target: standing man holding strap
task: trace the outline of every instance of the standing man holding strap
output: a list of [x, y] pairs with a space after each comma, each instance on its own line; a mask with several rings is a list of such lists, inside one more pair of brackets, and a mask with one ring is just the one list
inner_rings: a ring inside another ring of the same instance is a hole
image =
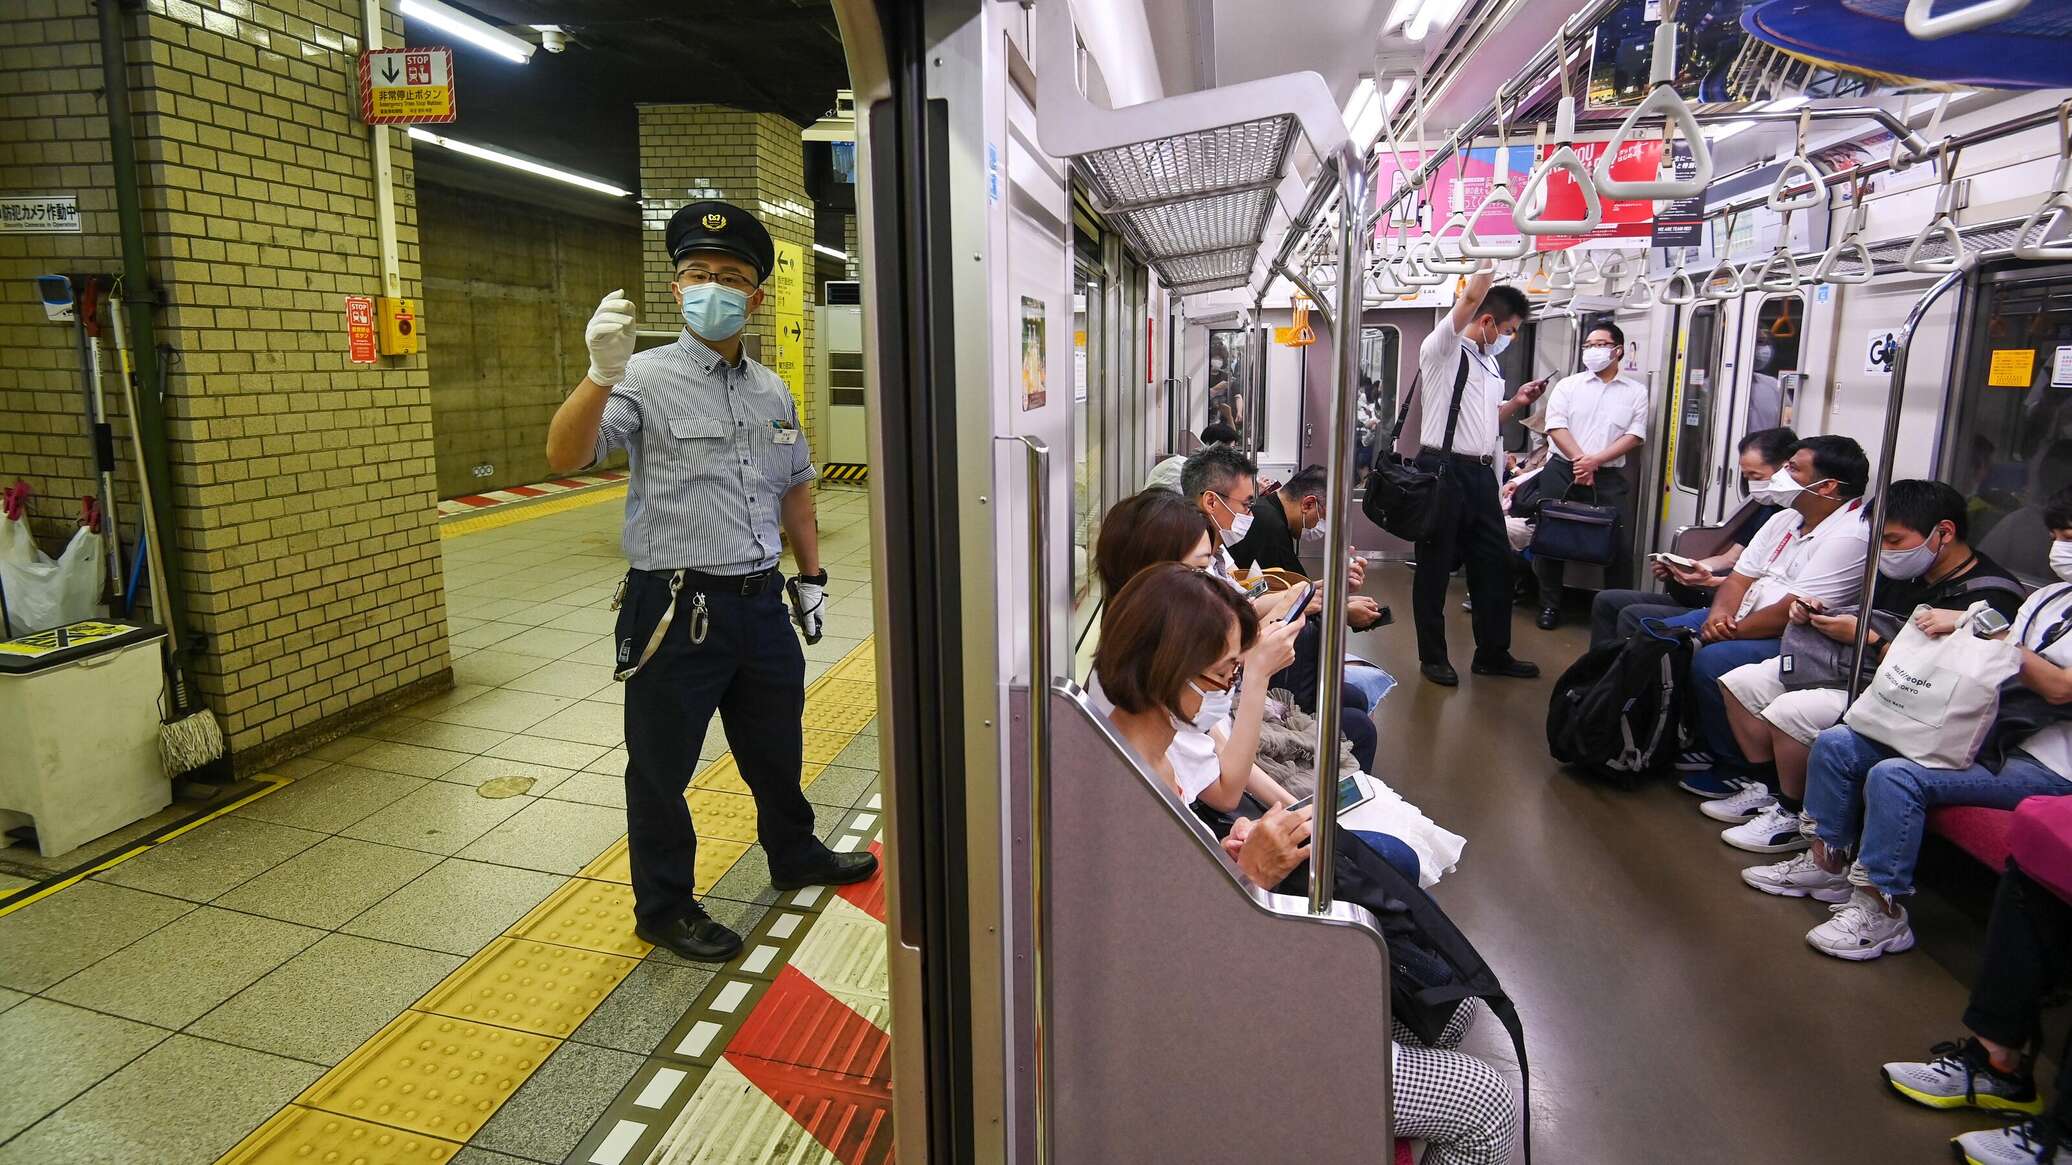
[[[797, 626], [809, 643], [820, 639], [827, 574], [820, 568], [810, 454], [789, 392], [774, 371], [743, 356], [740, 332], [765, 295], [760, 287], [774, 266], [774, 243], [749, 212], [720, 201], [691, 203], [672, 216], [665, 236], [675, 275], [670, 287], [686, 326], [674, 343], [636, 354], [636, 308], [621, 290], [605, 295], [585, 333], [592, 367], [555, 414], [549, 429], [546, 460], [557, 473], [596, 463], [615, 447], [628, 451], [631, 469], [622, 542], [631, 567], [617, 598], [617, 678], [625, 683], [626, 785], [629, 853], [638, 937], [691, 960], [727, 961], [741, 949], [741, 937], [708, 915], [694, 897], [696, 834], [685, 797], [712, 714], [718, 711], [739, 769], [755, 800], [758, 834], [777, 890], [863, 881], [877, 868], [872, 854], [833, 852], [818, 839], [801, 785], [804, 659], [778, 591], [788, 590]], [[781, 526], [802, 573], [786, 585], [779, 570]]]
[[1464, 563], [1472, 606], [1476, 647], [1471, 670], [1478, 675], [1529, 678], [1539, 675], [1538, 666], [1511, 656], [1509, 547], [1498, 490], [1501, 421], [1532, 405], [1546, 385], [1533, 381], [1509, 396], [1497, 359], [1524, 321], [1529, 305], [1524, 293], [1508, 285], [1494, 286], [1493, 268], [1470, 275], [1454, 306], [1438, 319], [1420, 348], [1420, 446], [1417, 465], [1442, 474], [1434, 526], [1427, 538], [1417, 542], [1412, 604], [1422, 676], [1430, 682], [1455, 687], [1459, 678], [1448, 657], [1444, 609], [1448, 581], [1456, 559]]

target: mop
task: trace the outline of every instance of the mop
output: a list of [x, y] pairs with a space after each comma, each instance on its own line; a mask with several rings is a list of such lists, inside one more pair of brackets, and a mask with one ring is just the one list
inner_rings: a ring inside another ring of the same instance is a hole
[[[211, 710], [200, 703], [186, 674], [177, 620], [172, 618], [165, 583], [164, 554], [155, 533], [158, 528], [143, 452], [133, 430], [132, 448], [135, 452], [146, 534], [139, 549], [149, 556], [148, 574], [154, 613], [165, 627], [171, 707], [161, 726], [160, 747], [162, 766], [169, 779], [185, 775], [222, 762], [227, 771], [225, 739]], [[106, 298], [118, 352], [125, 407], [134, 427], [137, 405], [120, 296], [112, 293]], [[227, 779], [226, 772], [205, 774], [210, 780]]]

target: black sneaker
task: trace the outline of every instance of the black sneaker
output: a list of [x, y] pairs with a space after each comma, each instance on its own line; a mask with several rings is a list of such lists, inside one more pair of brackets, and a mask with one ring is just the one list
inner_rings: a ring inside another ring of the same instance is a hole
[[1459, 681], [1457, 671], [1446, 661], [1420, 663], [1420, 673], [1427, 681], [1447, 687], [1457, 686]]
[[814, 885], [840, 885], [861, 882], [869, 878], [878, 868], [878, 858], [869, 852], [839, 853], [822, 847], [818, 855], [801, 865], [780, 870], [772, 867], [770, 884], [779, 891], [790, 891]]

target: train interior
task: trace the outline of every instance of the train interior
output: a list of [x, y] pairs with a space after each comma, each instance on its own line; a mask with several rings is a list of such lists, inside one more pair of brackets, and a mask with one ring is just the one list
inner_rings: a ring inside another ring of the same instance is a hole
[[[1654, 555], [1719, 552], [1770, 493], [1746, 459], [1770, 431], [1852, 439], [1868, 466], [1855, 571], [1870, 586], [1893, 481], [1954, 487], [1968, 544], [2038, 596], [2055, 588], [2053, 500], [2072, 478], [2072, 3], [2046, 0], [724, 0], [682, 9], [636, 0], [27, 0], [0, 15], [0, 627], [0, 1163], [454, 1162], [458, 1165], [1171, 1161], [1682, 1162], [2056, 1160], [2067, 1152], [2010, 1113], [1906, 1103], [1879, 1066], [1945, 1055], [1990, 989], [2016, 811], [1958, 805], [1918, 819], [1907, 951], [1861, 962], [1808, 948], [1832, 902], [1754, 893], [1740, 849], [1667, 770], [1610, 782], [1551, 756], [1566, 669], [1592, 652], [1595, 596], [1664, 586]], [[634, 934], [621, 584], [649, 467], [617, 453], [570, 474], [542, 452], [585, 367], [599, 297], [634, 303], [641, 352], [695, 342], [671, 297], [670, 216], [699, 199], [746, 208], [776, 240], [743, 350], [787, 388], [815, 467], [816, 546], [787, 541], [779, 571], [827, 571], [825, 627], [805, 638], [801, 786], [827, 847], [881, 858], [868, 882], [778, 890], [723, 705], [685, 776], [700, 901], [745, 942], [725, 963], [691, 962]], [[1309, 696], [1270, 694], [1276, 788], [1302, 789], [1310, 862], [1263, 876], [1243, 853], [1286, 808], [1191, 806], [1110, 696], [1141, 621], [1102, 567], [1145, 541], [1115, 522], [1159, 487], [1199, 507], [1209, 557], [1269, 509], [1290, 566], [1236, 577], [1267, 638], [1310, 602]], [[1427, 463], [1423, 365], [1481, 320], [1489, 280], [1524, 294], [1512, 342], [1463, 341], [1505, 404], [1480, 464], [1501, 481], [1576, 459], [1543, 386], [1622, 377], [1639, 395], [1606, 548], [1545, 581], [1549, 544], [1518, 517], [1502, 595], [1384, 527], [1381, 468]], [[1473, 944], [1430, 1031], [1408, 900]], [[1417, 626], [1416, 577], [1445, 581], [1436, 620], [1464, 674], [1433, 682]], [[1463, 647], [1504, 621], [1531, 678], [1489, 674]], [[2046, 1012], [2032, 1034], [2035, 1080], [2056, 1076], [2067, 1026]], [[1321, 779], [1341, 737], [1356, 777]]]

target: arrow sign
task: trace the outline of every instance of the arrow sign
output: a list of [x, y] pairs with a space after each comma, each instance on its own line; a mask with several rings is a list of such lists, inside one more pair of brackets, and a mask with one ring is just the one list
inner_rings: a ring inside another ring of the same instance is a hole
[[384, 66], [382, 77], [392, 85], [400, 75], [392, 59]]
[[790, 270], [792, 263], [789, 255], [780, 255], [779, 260], [779, 265], [781, 269]]
[[789, 330], [789, 334], [793, 340], [802, 339], [802, 327], [798, 324], [794, 323]]

